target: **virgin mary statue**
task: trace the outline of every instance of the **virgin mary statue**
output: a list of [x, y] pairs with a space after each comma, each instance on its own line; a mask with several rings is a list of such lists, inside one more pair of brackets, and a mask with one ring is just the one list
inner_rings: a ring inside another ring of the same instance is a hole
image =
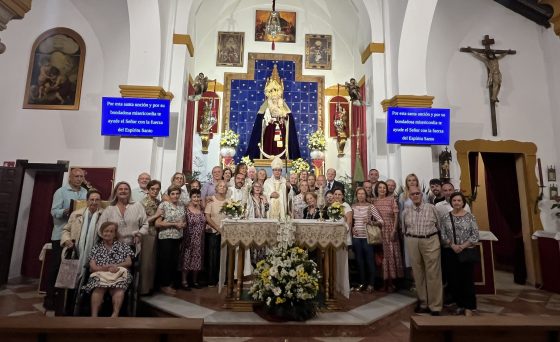
[[[283, 82], [278, 75], [277, 65], [274, 65], [272, 75], [267, 80], [264, 91], [266, 98], [258, 111], [254, 125], [245, 155], [247, 155], [252, 159], [266, 159], [265, 155], [275, 156], [280, 155], [286, 150], [283, 158], [296, 159], [301, 157], [296, 129], [293, 117], [290, 109], [284, 101], [283, 97], [284, 87]], [[262, 151], [258, 148], [260, 143]]]

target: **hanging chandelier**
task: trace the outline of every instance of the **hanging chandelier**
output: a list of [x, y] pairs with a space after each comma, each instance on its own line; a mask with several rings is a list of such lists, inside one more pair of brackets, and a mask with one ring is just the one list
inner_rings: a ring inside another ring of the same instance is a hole
[[275, 41], [278, 36], [281, 32], [281, 28], [280, 17], [279, 13], [275, 9], [275, 4], [276, 0], [273, 0], [272, 5], [272, 10], [267, 20], [265, 28], [265, 34], [269, 35], [272, 39], [272, 50], [275, 50]]

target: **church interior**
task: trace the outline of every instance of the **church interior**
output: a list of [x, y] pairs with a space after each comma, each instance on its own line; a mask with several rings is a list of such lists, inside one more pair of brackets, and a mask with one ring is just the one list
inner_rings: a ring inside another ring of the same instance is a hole
[[[354, 192], [376, 169], [379, 181], [395, 180], [395, 195], [408, 194], [407, 176], [416, 175], [418, 189], [428, 197], [432, 179], [452, 184], [469, 204], [478, 225], [480, 259], [473, 268], [478, 310], [476, 317], [454, 316], [444, 307], [441, 318], [417, 314], [417, 289], [406, 284], [394, 292], [377, 290], [383, 276], [378, 273], [374, 293], [350, 291], [358, 273], [354, 254], [343, 240], [323, 244], [319, 253], [321, 305], [315, 317], [303, 322], [268, 321], [244, 295], [251, 284], [234, 264], [246, 262], [250, 247], [223, 245], [220, 277], [218, 286], [180, 290], [173, 296], [157, 292], [131, 298], [136, 316], [166, 320], [170, 330], [203, 341], [420, 341], [503, 336], [510, 341], [525, 341], [528, 335], [519, 326], [532, 326], [535, 340], [560, 341], [560, 200], [556, 170], [560, 155], [560, 0], [41, 0], [0, 0], [0, 114], [7, 126], [0, 138], [0, 185], [0, 307], [0, 330], [16, 336], [34, 325], [30, 318], [56, 315], [43, 307], [45, 274], [44, 245], [51, 242], [53, 193], [71, 181], [71, 169], [83, 169], [87, 185], [97, 189], [102, 200], [110, 202], [114, 186], [123, 181], [136, 188], [143, 172], [160, 181], [162, 195], [178, 172], [186, 176], [185, 183], [212, 184], [215, 166], [233, 171], [240, 162], [265, 171], [271, 180], [279, 169], [285, 182], [301, 165], [330, 182], [327, 170], [334, 170], [348, 204], [355, 203]], [[444, 142], [394, 141], [394, 113], [409, 108], [428, 113], [447, 113]], [[107, 131], [108, 101], [140, 99], [166, 104], [168, 131], [157, 135], [150, 131], [161, 123], [153, 118], [135, 122], [115, 134]], [[131, 320], [123, 323], [163, 339], [165, 329]], [[71, 328], [58, 313], [43, 329], [55, 333]], [[180, 333], [178, 318], [191, 322]], [[75, 324], [75, 332], [86, 328], [91, 322]], [[405, 279], [413, 278], [408, 264]]]

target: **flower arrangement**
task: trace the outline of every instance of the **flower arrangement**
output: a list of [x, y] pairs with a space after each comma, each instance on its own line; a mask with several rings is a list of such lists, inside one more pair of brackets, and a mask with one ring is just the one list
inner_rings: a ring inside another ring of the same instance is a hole
[[315, 262], [309, 259], [306, 251], [299, 247], [293, 247], [285, 248], [280, 245], [272, 249], [265, 259], [258, 262], [254, 273], [255, 279], [249, 292], [253, 299], [264, 302], [264, 308], [265, 312], [277, 318], [290, 320], [303, 321], [316, 316], [317, 303], [316, 299], [319, 291], [319, 280], [320, 276]]
[[310, 166], [304, 159], [300, 158], [297, 159], [292, 161], [291, 172], [292, 173], [298, 173], [298, 174], [302, 171], [308, 171], [310, 170]]
[[337, 202], [332, 203], [327, 209], [327, 211], [328, 217], [336, 221], [336, 220], [340, 220], [344, 215], [345, 214], [345, 210], [341, 203]]
[[322, 130], [317, 130], [316, 132], [307, 135], [308, 142], [307, 145], [310, 150], [314, 150], [325, 151], [326, 147], [325, 148], [326, 144], [325, 136]]
[[231, 217], [239, 217], [242, 215], [243, 211], [243, 207], [241, 203], [241, 201], [237, 201], [230, 199], [228, 199], [223, 205], [220, 211], [220, 213], [224, 213], [226, 216]]
[[223, 133], [220, 140], [220, 146], [223, 147], [225, 146], [230, 147], [236, 148], [238, 146], [239, 142], [239, 134], [237, 134], [233, 131], [228, 129], [223, 132]]
[[246, 167], [254, 166], [254, 163], [249, 156], [245, 156], [241, 158], [240, 162], [245, 164], [248, 166]]

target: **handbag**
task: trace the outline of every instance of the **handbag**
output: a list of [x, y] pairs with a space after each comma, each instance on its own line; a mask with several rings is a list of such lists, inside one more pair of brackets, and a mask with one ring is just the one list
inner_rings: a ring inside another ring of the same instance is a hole
[[[479, 263], [481, 259], [480, 256], [479, 250], [478, 250], [475, 245], [474, 247], [465, 248], [464, 250], [459, 253], [457, 253], [457, 257], [460, 263]], [[451, 220], [453, 231], [454, 244], [457, 244], [455, 228], [454, 219], [450, 211], [449, 215]]]
[[67, 248], [65, 247], [62, 252], [62, 258], [58, 274], [56, 279], [55, 286], [56, 288], [69, 289], [75, 289], [80, 268], [79, 259], [73, 257], [75, 253], [71, 253], [68, 259], [66, 257]]
[[367, 239], [367, 243], [371, 245], [377, 244], [381, 244], [382, 242], [381, 229], [377, 226], [371, 224], [367, 224], [366, 227]]

